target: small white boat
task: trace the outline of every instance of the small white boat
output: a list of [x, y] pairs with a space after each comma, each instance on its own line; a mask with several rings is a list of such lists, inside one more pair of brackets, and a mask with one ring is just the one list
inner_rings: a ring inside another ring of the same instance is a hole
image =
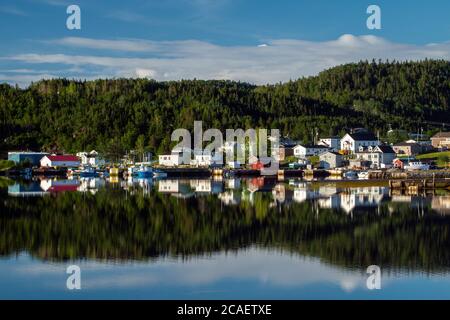
[[404, 166], [404, 169], [407, 170], [428, 170], [430, 169], [430, 165], [422, 163], [423, 162], [417, 161], [412, 161], [410, 162]]
[[357, 173], [358, 178], [363, 179], [368, 179], [369, 177], [369, 172], [367, 171], [362, 171]]

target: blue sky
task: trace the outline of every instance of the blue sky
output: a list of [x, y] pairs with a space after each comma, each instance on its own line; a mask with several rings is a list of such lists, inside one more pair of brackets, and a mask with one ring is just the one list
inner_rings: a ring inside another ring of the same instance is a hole
[[[169, 80], [185, 78], [224, 79], [240, 80], [255, 83], [272, 83], [315, 74], [334, 65], [364, 59], [378, 58], [398, 60], [432, 58], [450, 59], [450, 2], [445, 0], [423, 1], [384, 1], [280, 0], [276, 1], [252, 0], [131, 0], [125, 1], [107, 0], [0, 0], [0, 26], [3, 31], [0, 35], [0, 82], [17, 83], [24, 86], [41, 78], [64, 77], [87, 79], [102, 77], [150, 77], [159, 80]], [[67, 30], [66, 25], [66, 7], [75, 3], [81, 7], [82, 30]], [[369, 30], [366, 26], [366, 8], [372, 4], [380, 5], [382, 15], [382, 30]]]

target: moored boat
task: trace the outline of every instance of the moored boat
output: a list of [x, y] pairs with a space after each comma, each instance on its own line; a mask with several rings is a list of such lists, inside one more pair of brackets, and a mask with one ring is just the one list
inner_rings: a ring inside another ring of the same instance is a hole
[[151, 167], [143, 166], [141, 166], [137, 171], [137, 176], [140, 178], [145, 178], [152, 177], [153, 172]]
[[359, 179], [368, 179], [369, 177], [369, 172], [367, 171], [360, 171], [362, 172], [358, 172], [357, 175]]
[[407, 170], [428, 170], [430, 169], [430, 165], [422, 163], [421, 161], [412, 161], [410, 162], [404, 166], [404, 169]]

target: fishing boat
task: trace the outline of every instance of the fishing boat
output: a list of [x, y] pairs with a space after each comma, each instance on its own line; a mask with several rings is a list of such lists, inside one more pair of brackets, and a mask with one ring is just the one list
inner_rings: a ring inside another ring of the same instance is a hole
[[147, 178], [152, 177], [153, 172], [151, 167], [144, 166], [140, 166], [138, 170], [137, 171], [137, 176], [140, 178]]
[[361, 171], [357, 173], [358, 178], [361, 179], [368, 179], [369, 177], [369, 172], [367, 171]]
[[357, 173], [354, 171], [350, 171], [352, 170], [344, 172], [343, 176], [348, 179], [352, 179], [357, 178]]
[[94, 177], [98, 176], [98, 174], [94, 168], [90, 167], [84, 167], [80, 172], [80, 177]]
[[407, 163], [404, 167], [405, 170], [428, 170], [430, 169], [430, 165], [422, 163], [421, 161], [412, 161]]

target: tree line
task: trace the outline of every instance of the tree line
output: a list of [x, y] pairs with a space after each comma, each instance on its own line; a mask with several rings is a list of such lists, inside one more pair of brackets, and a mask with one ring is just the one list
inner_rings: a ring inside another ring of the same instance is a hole
[[90, 81], [80, 81], [65, 79], [41, 80], [24, 89], [4, 84], [0, 84], [0, 152], [13, 149], [26, 149], [71, 152], [95, 149], [111, 157], [122, 154], [127, 150], [150, 151], [156, 153], [166, 152], [171, 148], [170, 133], [177, 128], [193, 129], [194, 120], [202, 120], [205, 127], [222, 129], [231, 128], [279, 128], [282, 135], [305, 142], [312, 142], [316, 129], [321, 136], [342, 134], [351, 127], [366, 127], [382, 135], [388, 128], [401, 129], [417, 132], [421, 127], [433, 134], [437, 129], [429, 126], [423, 121], [450, 122], [450, 62], [441, 60], [425, 60], [417, 62], [364, 61], [339, 66], [326, 70], [315, 76], [277, 84], [257, 86], [242, 82], [190, 80], [159, 82], [147, 79], [101, 79]]

